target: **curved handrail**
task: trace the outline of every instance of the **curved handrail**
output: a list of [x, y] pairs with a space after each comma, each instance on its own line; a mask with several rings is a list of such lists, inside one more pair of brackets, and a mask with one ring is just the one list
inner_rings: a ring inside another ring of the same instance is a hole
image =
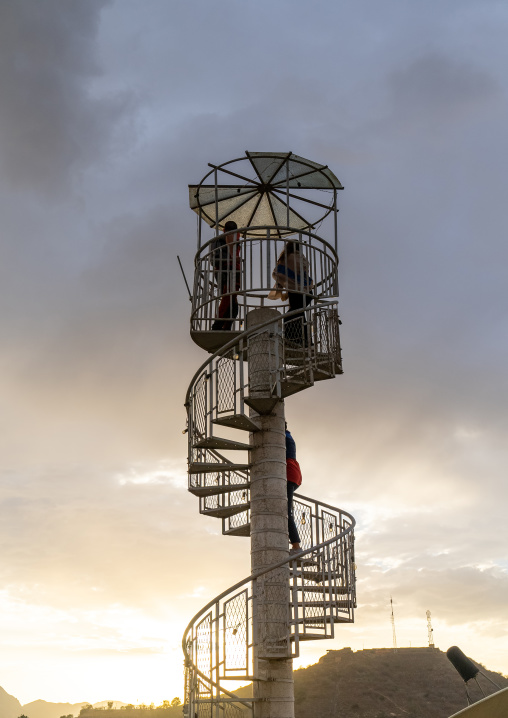
[[310, 553], [314, 553], [318, 550], [346, 536], [351, 533], [356, 525], [356, 521], [352, 515], [345, 511], [300, 494], [298, 494], [300, 499], [316, 503], [324, 507], [340, 512], [351, 520], [351, 524], [348, 528], [331, 538], [321, 543], [300, 552], [296, 556], [291, 556], [251, 574], [227, 589], [213, 599], [196, 614], [186, 627], [184, 637], [197, 619], [219, 601], [248, 582], [255, 580], [261, 576], [294, 561], [298, 560]]
[[[298, 655], [298, 643], [310, 631], [310, 637], [318, 630], [319, 637], [333, 637], [333, 622], [352, 619], [352, 610], [355, 605], [353, 536], [356, 522], [348, 512], [299, 494], [303, 507], [310, 510], [312, 541], [317, 538], [319, 542], [303, 550], [296, 556], [289, 556], [274, 564], [251, 574], [219, 594], [198, 611], [186, 627], [182, 641], [182, 647], [188, 672], [186, 692], [190, 691], [191, 705], [224, 701], [251, 708], [251, 699], [243, 699], [222, 687], [223, 680], [229, 677], [219, 670], [221, 663], [211, 664], [207, 674], [200, 667], [200, 652], [212, 639], [212, 630], [216, 640], [221, 631], [225, 642], [227, 624], [218, 621], [226, 621], [226, 606], [243, 595], [246, 607], [254, 598], [254, 581], [289, 564], [295, 568], [291, 585], [293, 599], [290, 603], [293, 617], [290, 622], [294, 627], [295, 655]], [[316, 302], [304, 309], [299, 308], [271, 318], [234, 336], [206, 359], [193, 375], [186, 394], [185, 403], [188, 413], [189, 446], [193, 447], [191, 434], [195, 429], [194, 405], [200, 380], [213, 378], [214, 363], [237, 349], [242, 362], [249, 338], [289, 319], [304, 315], [308, 318], [315, 311], [317, 322], [321, 311], [334, 310], [338, 301], [316, 297]], [[310, 563], [319, 567], [314, 575], [322, 576], [323, 608], [323, 625], [319, 629], [303, 597], [308, 587], [307, 569], [298, 575], [296, 569], [300, 560], [307, 558], [312, 554], [315, 561]], [[195, 465], [203, 462], [202, 474], [214, 473], [207, 461], [208, 456], [223, 464], [232, 464], [234, 472], [234, 464], [214, 448], [206, 448]], [[199, 431], [203, 438], [213, 435], [206, 423]], [[249, 643], [249, 619], [245, 617], [247, 651]], [[323, 540], [326, 531], [334, 528], [336, 533], [330, 538]], [[316, 346], [304, 348], [305, 354], [319, 351]], [[344, 601], [338, 598], [340, 593], [346, 596]], [[234, 592], [251, 585], [239, 594]], [[295, 592], [302, 591], [302, 600]], [[328, 549], [334, 542], [338, 547]], [[247, 483], [249, 469], [245, 471]], [[326, 510], [333, 512], [331, 518]], [[340, 358], [340, 344], [337, 342]], [[337, 568], [337, 560], [342, 568]]]
[[[308, 236], [312, 239], [316, 239], [328, 248], [332, 252], [335, 257], [337, 264], [339, 263], [338, 255], [335, 249], [329, 242], [318, 235], [304, 229], [298, 230], [288, 227], [277, 227], [274, 225], [261, 225], [253, 227], [242, 227], [222, 233], [213, 237], [205, 243], [201, 245], [195, 257], [195, 266], [198, 266], [198, 258], [205, 248], [209, 246], [219, 237], [226, 237], [231, 234], [245, 234], [244, 239], [259, 243], [265, 238], [261, 236], [248, 237], [248, 232], [252, 230], [262, 230], [281, 229], [287, 231], [291, 231], [293, 235], [304, 234]], [[270, 237], [270, 241], [277, 239], [284, 243], [292, 240], [290, 234], [283, 237]]]
[[252, 335], [284, 319], [301, 314], [306, 311], [312, 311], [313, 308], [320, 307], [331, 306], [336, 303], [332, 300], [321, 300], [317, 297], [314, 304], [306, 309], [297, 309], [280, 315], [244, 331], [239, 335], [236, 336], [227, 343], [223, 345], [207, 358], [194, 374], [189, 383], [186, 395], [184, 406], [188, 408], [192, 388], [199, 376], [212, 361], [235, 347], [238, 343]]
[[182, 640], [182, 648], [186, 664], [190, 663], [196, 673], [207, 683], [219, 689], [223, 693], [228, 695], [236, 701], [245, 705], [250, 705], [234, 694], [229, 691], [201, 671], [192, 662], [187, 649], [189, 633], [202, 616], [224, 598], [233, 593], [243, 586], [255, 580], [264, 575], [284, 566], [298, 561], [310, 554], [316, 554], [329, 545], [340, 540], [353, 533], [357, 522], [352, 515], [345, 511], [303, 495], [299, 494], [301, 500], [308, 501], [341, 513], [351, 521], [350, 525], [339, 533], [327, 540], [300, 552], [295, 556], [290, 555], [286, 558], [280, 561], [253, 573], [226, 589], [211, 600], [195, 614], [188, 624], [184, 632]]

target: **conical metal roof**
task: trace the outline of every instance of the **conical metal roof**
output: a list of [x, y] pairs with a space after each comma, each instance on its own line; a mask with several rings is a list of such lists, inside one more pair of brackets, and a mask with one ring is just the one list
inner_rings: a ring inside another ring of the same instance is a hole
[[[209, 165], [213, 168], [203, 179], [199, 185], [189, 185], [189, 206], [200, 215], [210, 226], [222, 229], [228, 220], [235, 221], [238, 227], [276, 226], [278, 235], [287, 234], [291, 230], [307, 229], [317, 223], [333, 209], [334, 196], [328, 198], [326, 203], [315, 191], [336, 191], [344, 187], [328, 167], [290, 153], [246, 152], [246, 156], [217, 166]], [[319, 207], [318, 216], [310, 219], [302, 215], [306, 205], [313, 210], [313, 216]], [[211, 175], [216, 182], [209, 184]], [[248, 234], [257, 234], [255, 230]]]

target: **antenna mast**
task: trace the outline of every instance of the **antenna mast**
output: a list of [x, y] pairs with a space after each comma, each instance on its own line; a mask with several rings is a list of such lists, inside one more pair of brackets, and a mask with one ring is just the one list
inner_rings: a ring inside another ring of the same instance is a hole
[[431, 614], [430, 610], [427, 610], [426, 613], [427, 620], [428, 636], [429, 648], [434, 648], [435, 647], [434, 643], [433, 630], [431, 622]]
[[393, 646], [395, 653], [397, 650], [397, 644], [396, 639], [395, 624], [393, 606], [393, 602], [392, 597], [390, 597], [391, 611], [391, 619], [393, 638]]

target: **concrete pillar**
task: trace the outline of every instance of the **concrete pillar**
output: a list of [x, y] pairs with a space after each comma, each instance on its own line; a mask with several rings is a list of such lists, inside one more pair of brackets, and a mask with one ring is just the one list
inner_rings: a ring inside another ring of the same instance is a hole
[[[250, 489], [251, 511], [251, 567], [254, 572], [278, 562], [288, 556], [289, 543], [288, 539], [285, 446], [284, 401], [279, 399], [268, 414], [260, 414], [251, 407], [250, 414], [262, 428], [251, 436], [251, 485]], [[294, 718], [294, 698], [291, 650], [289, 639], [289, 569], [287, 565], [258, 579], [255, 586], [254, 611], [255, 659], [254, 706], [254, 718]], [[249, 395], [265, 407], [270, 405], [271, 389], [276, 379], [277, 362], [281, 362], [281, 354], [278, 350], [281, 329], [279, 324], [250, 340], [248, 354], [249, 376]], [[260, 308], [250, 312], [247, 317], [247, 328], [281, 317], [277, 309]]]

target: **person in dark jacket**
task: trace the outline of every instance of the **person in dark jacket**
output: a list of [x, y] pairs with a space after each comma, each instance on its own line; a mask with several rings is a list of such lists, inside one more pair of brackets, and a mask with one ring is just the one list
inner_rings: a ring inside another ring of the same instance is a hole
[[[237, 294], [240, 288], [241, 280], [240, 233], [229, 234], [225, 239], [223, 246], [214, 250], [214, 264], [216, 268], [217, 286], [221, 298], [218, 310], [218, 316], [212, 325], [212, 330], [231, 330], [239, 310]], [[237, 229], [237, 224], [233, 221], [227, 221], [223, 231], [228, 232]]]
[[296, 458], [296, 444], [291, 434], [287, 428], [286, 422], [285, 438], [286, 442], [286, 460], [288, 511], [288, 526], [289, 540], [292, 546], [289, 553], [295, 553], [301, 550], [300, 539], [294, 518], [293, 507], [293, 493], [302, 484], [302, 477], [300, 467]]

